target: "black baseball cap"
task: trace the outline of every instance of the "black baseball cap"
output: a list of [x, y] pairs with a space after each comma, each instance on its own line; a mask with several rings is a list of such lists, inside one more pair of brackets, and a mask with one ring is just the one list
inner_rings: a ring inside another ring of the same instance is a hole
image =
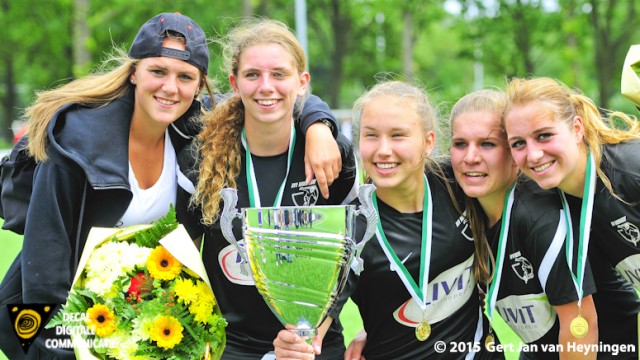
[[[133, 58], [137, 59], [164, 56], [183, 60], [208, 74], [209, 52], [206, 36], [204, 32], [198, 24], [190, 18], [177, 12], [175, 13], [162, 13], [157, 15], [146, 22], [139, 30], [129, 50], [128, 55]], [[186, 40], [186, 51], [162, 47], [162, 44], [166, 37], [166, 31], [172, 31], [182, 34]]]

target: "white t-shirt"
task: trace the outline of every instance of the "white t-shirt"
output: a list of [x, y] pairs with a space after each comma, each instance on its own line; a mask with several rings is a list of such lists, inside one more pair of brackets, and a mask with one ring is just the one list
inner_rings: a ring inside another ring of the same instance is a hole
[[169, 210], [170, 204], [174, 204], [177, 190], [177, 163], [175, 151], [168, 133], [169, 132], [165, 132], [165, 142], [163, 167], [162, 172], [158, 180], [154, 185], [147, 189], [141, 189], [130, 164], [129, 165], [129, 181], [133, 197], [129, 206], [117, 225], [119, 227], [128, 226], [138, 224], [148, 224], [166, 215]]

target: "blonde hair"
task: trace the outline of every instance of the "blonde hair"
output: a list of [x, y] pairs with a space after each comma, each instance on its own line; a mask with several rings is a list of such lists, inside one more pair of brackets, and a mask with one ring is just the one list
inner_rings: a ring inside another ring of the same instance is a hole
[[[241, 143], [240, 139], [244, 122], [244, 105], [239, 97], [232, 97], [220, 104], [211, 112], [202, 116], [203, 130], [197, 138], [197, 150], [201, 157], [198, 180], [194, 195], [191, 199], [191, 206], [200, 206], [202, 211], [202, 224], [211, 225], [217, 221], [219, 214], [221, 198], [219, 191], [226, 187], [236, 187], [236, 179], [240, 171], [241, 165]], [[289, 28], [283, 22], [266, 19], [248, 19], [233, 29], [222, 39], [225, 62], [228, 72], [237, 76], [241, 56], [246, 49], [260, 44], [277, 44], [283, 47], [293, 58], [293, 64], [301, 75], [306, 69], [306, 59], [303, 48]]]
[[[358, 98], [354, 103], [352, 111], [352, 120], [353, 144], [355, 148], [359, 148], [359, 139], [361, 124], [361, 120], [364, 107], [372, 102], [377, 98], [381, 96], [389, 96], [394, 97], [404, 102], [407, 106], [415, 109], [416, 113], [422, 121], [422, 126], [425, 134], [429, 131], [437, 132], [437, 111], [426, 91], [418, 85], [402, 81], [390, 80], [378, 83]], [[429, 162], [430, 158], [423, 153], [424, 162]]]
[[[577, 90], [572, 89], [560, 82], [551, 78], [541, 77], [532, 79], [514, 78], [509, 82], [506, 90], [507, 98], [506, 115], [515, 105], [523, 105], [537, 101], [541, 103], [554, 114], [556, 120], [565, 122], [568, 126], [572, 126], [574, 117], [578, 116], [582, 119], [584, 126], [584, 142], [593, 155], [598, 175], [610, 192], [616, 196], [609, 179], [601, 169], [602, 153], [602, 146], [606, 144], [616, 144], [640, 138], [640, 125], [635, 118], [618, 111], [605, 110], [606, 119], [602, 115], [592, 100]], [[626, 123], [628, 130], [618, 129], [611, 125], [617, 117]]]
[[[98, 71], [85, 77], [79, 78], [52, 90], [37, 92], [35, 102], [24, 111], [27, 119], [29, 141], [28, 146], [29, 154], [39, 161], [44, 161], [49, 158], [46, 152], [47, 136], [47, 129], [55, 114], [60, 108], [67, 104], [78, 104], [82, 106], [97, 108], [106, 105], [111, 102], [126, 95], [128, 91], [132, 91], [133, 85], [130, 84], [129, 80], [140, 60], [130, 58], [123, 49], [115, 48], [109, 58], [102, 63]], [[214, 105], [213, 93], [206, 74], [200, 69], [200, 88], [206, 88]], [[165, 36], [186, 42], [185, 37], [178, 33], [169, 33]]]
[[[486, 234], [487, 219], [486, 215], [477, 199], [465, 196], [466, 212], [466, 216], [469, 222], [474, 238], [475, 253], [474, 262], [474, 275], [478, 281], [487, 284], [491, 282], [495, 268], [495, 258], [488, 242]], [[506, 97], [504, 93], [498, 90], [484, 89], [472, 92], [464, 96], [455, 103], [451, 110], [450, 117], [450, 128], [453, 129], [453, 125], [456, 119], [463, 114], [473, 112], [490, 112], [498, 114], [501, 117], [506, 104]], [[500, 129], [505, 145], [507, 142], [506, 134], [500, 124], [496, 124]]]

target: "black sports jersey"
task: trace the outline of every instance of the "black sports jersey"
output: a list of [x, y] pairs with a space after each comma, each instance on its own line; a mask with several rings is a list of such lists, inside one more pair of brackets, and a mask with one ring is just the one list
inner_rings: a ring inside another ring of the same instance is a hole
[[[556, 189], [550, 190], [540, 189], [533, 181], [526, 179], [518, 183], [516, 187], [507, 242], [505, 251], [495, 312], [500, 314], [506, 323], [528, 346], [523, 347], [520, 357], [535, 359], [557, 359], [560, 353], [548, 350], [558, 343], [560, 321], [553, 307], [577, 301], [578, 297], [566, 259], [565, 248], [566, 226], [559, 195]], [[501, 225], [500, 221], [487, 232], [487, 237], [491, 245], [493, 253], [497, 254]], [[589, 267], [586, 266], [583, 286], [584, 296], [592, 295], [596, 289]]]
[[[631, 344], [638, 348], [638, 330], [637, 315], [640, 311], [640, 301], [632, 286], [640, 291], [640, 233], [639, 229], [640, 221], [640, 140], [635, 140], [620, 144], [604, 146], [601, 168], [610, 180], [614, 191], [623, 201], [614, 197], [599, 178], [596, 186], [593, 209], [589, 258], [597, 288], [594, 298], [598, 314], [599, 332], [599, 340], [605, 344]], [[579, 213], [582, 199], [567, 196], [572, 210]], [[621, 353], [615, 358], [637, 358], [637, 353]], [[605, 353], [602, 358], [609, 357]]]
[[[457, 359], [472, 358], [475, 354], [445, 352], [440, 354], [434, 350], [434, 343], [444, 341], [449, 349], [449, 342], [463, 342], [480, 344], [482, 337], [482, 317], [472, 269], [474, 248], [473, 238], [463, 217], [453, 206], [448, 193], [441, 180], [433, 175], [428, 174], [433, 204], [431, 259], [429, 266], [429, 281], [425, 316], [431, 325], [432, 331], [430, 337], [424, 342], [416, 340], [415, 329], [422, 319], [423, 314], [394, 269], [396, 265], [388, 260], [378, 235], [369, 240], [363, 251], [364, 269], [360, 276], [351, 276], [348, 291], [352, 292], [351, 297], [358, 306], [367, 335], [367, 341], [363, 353], [368, 360], [383, 359], [408, 360], [432, 358], [443, 359]], [[379, 217], [385, 234], [394, 251], [417, 283], [419, 278], [421, 246], [422, 213], [400, 213], [378, 199]], [[361, 238], [365, 222], [359, 218], [357, 239]]]
[[[261, 359], [265, 353], [273, 350], [273, 341], [283, 326], [269, 308], [255, 287], [251, 274], [240, 266], [240, 257], [236, 250], [223, 236], [218, 223], [205, 230], [202, 258], [223, 316], [229, 322], [226, 329], [227, 345], [222, 359], [230, 360]], [[330, 187], [330, 199], [324, 199], [321, 195], [315, 179], [308, 186], [305, 181], [304, 162], [305, 138], [296, 128], [297, 133], [291, 167], [286, 180], [281, 206], [306, 206], [350, 203], [357, 195], [357, 186], [355, 157], [349, 141], [341, 135], [337, 139], [342, 155], [343, 167], [339, 177]], [[262, 206], [272, 206], [274, 199], [286, 172], [287, 155], [282, 156], [264, 157], [251, 156], [259, 189]], [[323, 341], [322, 354], [316, 359], [342, 359], [345, 350], [341, 327], [337, 316]], [[237, 209], [250, 207], [246, 174], [245, 153], [243, 149], [241, 170], [236, 180], [238, 200]], [[184, 218], [185, 225], [192, 236], [202, 233], [202, 229], [193, 219], [200, 219], [196, 214], [190, 222]], [[242, 239], [241, 221], [237, 219], [233, 222], [236, 239]], [[343, 304], [337, 304], [336, 311], [340, 310]], [[245, 241], [239, 241], [242, 247]], [[266, 171], [259, 169], [271, 169]]]
[[640, 141], [630, 141], [622, 144], [604, 146], [602, 166], [601, 167], [611, 182], [615, 194], [623, 200], [615, 198], [600, 180], [598, 182], [594, 202], [592, 227], [594, 239], [602, 249], [605, 257], [636, 289], [640, 290], [640, 147]]

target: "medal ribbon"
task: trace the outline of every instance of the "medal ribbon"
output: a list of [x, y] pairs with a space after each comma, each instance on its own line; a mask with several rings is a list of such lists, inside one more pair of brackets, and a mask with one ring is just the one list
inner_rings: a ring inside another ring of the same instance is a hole
[[[382, 221], [378, 221], [376, 234], [387, 257], [392, 267], [395, 265], [395, 270], [414, 300], [420, 307], [423, 312], [426, 308], [426, 304], [429, 274], [429, 267], [431, 255], [432, 221], [432, 201], [430, 188], [425, 174], [423, 179], [424, 183], [424, 193], [422, 222], [421, 239], [421, 252], [420, 263], [419, 286], [394, 251], [384, 233], [381, 222]], [[372, 195], [372, 199], [375, 210], [379, 213], [378, 208], [376, 192], [374, 191]]]
[[[246, 176], [248, 185], [250, 207], [261, 207], [260, 196], [251, 155], [247, 142], [245, 129], [243, 127], [241, 139], [242, 144], [245, 149]], [[290, 142], [288, 150], [287, 170], [282, 183], [279, 189], [273, 205], [275, 207], [280, 206], [286, 182], [288, 176], [292, 161], [296, 136], [295, 128], [292, 121], [291, 125]]]
[[567, 227], [567, 232], [565, 246], [567, 262], [578, 297], [578, 307], [580, 308], [583, 295], [583, 290], [584, 270], [587, 258], [587, 254], [589, 241], [595, 191], [596, 177], [596, 171], [594, 161], [590, 149], [587, 154], [587, 160], [581, 209], [579, 239], [577, 246], [577, 264], [575, 274], [572, 267], [573, 261], [573, 254], [574, 244], [572, 224], [569, 206], [563, 191], [559, 190], [561, 196]]
[[509, 229], [510, 225], [511, 210], [514, 202], [514, 194], [515, 182], [507, 192], [505, 196], [502, 214], [500, 234], [498, 244], [498, 248], [495, 261], [496, 266], [492, 281], [489, 286], [488, 293], [485, 299], [486, 303], [487, 314], [489, 318], [490, 323], [492, 322], [500, 284], [503, 264], [504, 262]]

